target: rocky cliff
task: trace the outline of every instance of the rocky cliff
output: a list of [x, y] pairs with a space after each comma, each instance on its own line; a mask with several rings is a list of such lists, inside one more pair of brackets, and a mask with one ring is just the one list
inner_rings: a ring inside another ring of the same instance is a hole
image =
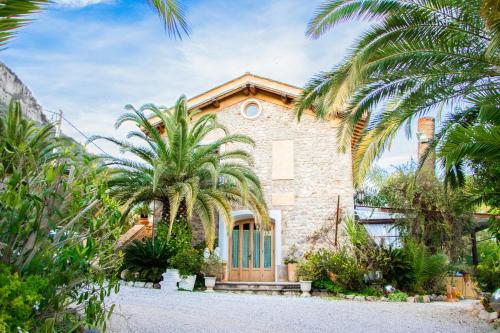
[[4, 64], [0, 61], [0, 111], [4, 109], [8, 104], [12, 98], [20, 102], [22, 107], [23, 113], [28, 117], [40, 123], [44, 123], [48, 122], [47, 118], [43, 112], [43, 108], [36, 100], [29, 89], [22, 82], [17, 75]]

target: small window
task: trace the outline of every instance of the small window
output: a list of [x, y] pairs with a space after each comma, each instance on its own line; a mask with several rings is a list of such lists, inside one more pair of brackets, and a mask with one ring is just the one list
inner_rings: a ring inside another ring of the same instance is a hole
[[241, 112], [244, 117], [248, 119], [254, 119], [258, 117], [261, 113], [262, 112], [262, 108], [260, 104], [257, 100], [249, 100], [242, 104]]

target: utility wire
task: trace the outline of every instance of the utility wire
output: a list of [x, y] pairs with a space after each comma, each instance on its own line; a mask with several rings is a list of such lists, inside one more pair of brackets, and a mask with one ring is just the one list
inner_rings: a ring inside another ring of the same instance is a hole
[[[96, 147], [103, 153], [107, 156], [111, 157], [112, 156], [105, 151], [98, 145], [93, 141], [90, 141], [89, 137], [75, 125], [62, 115], [61, 114], [61, 118], [64, 120], [74, 129], [88, 141], [86, 142], [89, 142], [93, 144]], [[52, 111], [46, 110], [43, 111], [49, 112], [54, 114], [58, 114], [60, 113]]]

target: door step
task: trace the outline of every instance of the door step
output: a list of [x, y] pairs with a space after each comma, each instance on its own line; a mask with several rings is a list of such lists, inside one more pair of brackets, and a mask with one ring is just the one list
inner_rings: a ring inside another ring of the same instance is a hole
[[215, 285], [214, 290], [220, 292], [242, 293], [249, 294], [283, 295], [301, 295], [300, 287], [300, 283], [288, 282], [240, 282], [218, 281]]

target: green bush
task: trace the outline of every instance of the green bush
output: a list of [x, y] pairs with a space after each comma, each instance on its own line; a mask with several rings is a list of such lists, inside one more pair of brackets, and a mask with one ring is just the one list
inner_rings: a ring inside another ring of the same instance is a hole
[[317, 280], [313, 281], [313, 288], [319, 289], [326, 290], [329, 292], [337, 294], [343, 292], [342, 288], [341, 288], [335, 284], [329, 279], [319, 279], [321, 280]]
[[197, 250], [193, 248], [185, 248], [187, 249], [182, 249], [178, 252], [171, 258], [169, 262], [169, 266], [178, 269], [181, 276], [186, 276], [198, 274], [200, 272], [203, 262], [203, 257], [201, 253]]
[[[20, 280], [12, 279], [24, 285], [18, 288], [2, 281], [1, 288], [14, 288], [19, 295], [2, 311], [3, 321], [24, 320], [25, 331], [66, 332], [92, 327], [102, 329], [106, 324], [106, 319], [114, 307], [105, 305], [105, 298], [119, 289], [117, 275], [121, 260], [116, 251], [116, 242], [122, 231], [122, 221], [118, 203], [109, 197], [108, 169], [93, 156], [87, 155], [80, 145], [74, 145], [63, 137], [55, 137], [51, 124], [40, 126], [24, 117], [19, 103], [11, 103], [8, 110], [0, 110], [0, 177], [2, 181], [0, 193], [0, 261], [9, 267], [13, 275], [18, 274]], [[43, 299], [38, 306], [40, 310], [32, 313], [34, 320], [24, 317], [37, 294], [41, 294]], [[0, 294], [2, 306], [11, 301], [3, 290]], [[39, 281], [43, 289], [38, 289], [33, 280]], [[18, 308], [25, 303], [26, 308]]]
[[397, 289], [404, 290], [409, 290], [414, 282], [415, 280], [415, 275], [413, 269], [410, 255], [403, 249], [398, 248], [390, 251], [389, 256], [389, 260], [387, 264], [382, 271], [383, 272], [383, 276], [386, 282], [394, 285]]
[[361, 290], [364, 286], [363, 277], [364, 271], [358, 264], [355, 258], [349, 254], [348, 250], [344, 248], [337, 251], [332, 251], [323, 249], [313, 253], [306, 254], [306, 263], [299, 263], [299, 277], [300, 275], [300, 267], [302, 266], [310, 271], [309, 274], [312, 280], [331, 280], [339, 288], [343, 290]]
[[404, 250], [408, 255], [411, 261], [414, 277], [409, 290], [420, 294], [431, 293], [441, 294], [444, 289], [444, 280], [448, 271], [448, 258], [443, 253], [430, 254], [429, 250], [422, 244], [419, 244], [408, 242], [405, 246]]
[[203, 261], [202, 268], [202, 272], [205, 277], [216, 277], [220, 276], [223, 272], [223, 265], [222, 261], [218, 255], [214, 252], [213, 252]]
[[390, 302], [406, 302], [408, 297], [409, 296], [405, 293], [400, 291], [397, 291], [389, 295], [388, 298]]
[[0, 333], [14, 332], [19, 330], [26, 331], [30, 330], [35, 324], [36, 315], [44, 299], [42, 294], [48, 283], [47, 279], [34, 275], [22, 279], [18, 273], [12, 273], [10, 268], [0, 264]]
[[383, 296], [383, 291], [379, 289], [372, 287], [366, 287], [359, 292], [359, 294], [366, 296], [374, 296], [379, 297]]
[[124, 253], [123, 268], [129, 271], [128, 279], [139, 281], [152, 282], [156, 283], [161, 281], [162, 275], [165, 271], [168, 265], [168, 261], [172, 254], [171, 249], [163, 242], [156, 238], [155, 240], [147, 239], [143, 242], [136, 240], [125, 248]]
[[479, 263], [476, 269], [476, 277], [480, 287], [483, 291], [487, 291], [492, 292], [500, 286], [500, 245], [494, 241], [485, 241], [478, 244], [478, 249]]

